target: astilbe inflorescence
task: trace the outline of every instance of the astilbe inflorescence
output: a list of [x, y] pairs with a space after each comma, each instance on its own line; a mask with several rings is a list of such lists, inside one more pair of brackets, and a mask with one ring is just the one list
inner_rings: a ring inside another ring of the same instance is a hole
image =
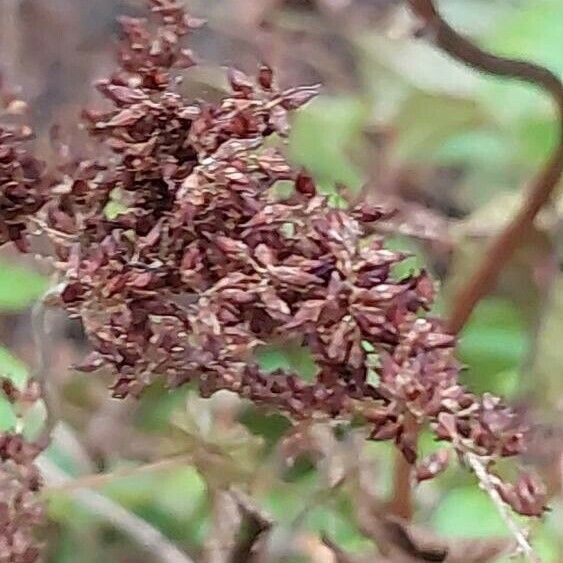
[[[89, 133], [110, 151], [106, 157], [78, 163], [61, 184], [44, 212], [55, 247], [64, 282], [60, 297], [65, 307], [82, 321], [94, 350], [80, 369], [108, 368], [118, 376], [113, 388], [114, 397], [137, 396], [158, 378], [172, 388], [194, 381], [204, 397], [224, 388], [259, 404], [284, 411], [295, 419], [364, 417], [373, 440], [394, 440], [409, 462], [416, 463], [416, 427], [428, 424], [439, 438], [451, 442], [462, 459], [469, 451], [487, 461], [520, 453], [523, 447], [523, 429], [514, 414], [494, 396], [476, 397], [459, 384], [460, 367], [454, 355], [455, 340], [436, 319], [426, 317], [434, 299], [434, 283], [425, 271], [397, 279], [392, 270], [406, 256], [385, 249], [383, 239], [368, 235], [367, 224], [379, 221], [385, 211], [368, 205], [345, 209], [333, 208], [306, 172], [294, 169], [272, 145], [270, 139], [288, 134], [288, 114], [316, 96], [316, 86], [279, 90], [270, 67], [262, 66], [255, 81], [238, 71], [229, 72], [231, 92], [218, 104], [186, 100], [178, 92], [174, 69], [194, 65], [193, 55], [181, 47], [181, 39], [200, 24], [172, 0], [151, 0], [156, 26], [144, 20], [123, 19], [124, 40], [119, 53], [120, 70], [97, 86], [114, 107], [108, 112], [84, 112]], [[258, 347], [280, 339], [295, 341], [309, 349], [319, 370], [313, 383], [289, 372], [264, 373], [255, 359]], [[439, 454], [418, 468], [419, 479], [431, 478], [445, 467], [446, 457]], [[517, 510], [523, 508], [518, 487], [503, 490], [505, 500]], [[544, 503], [542, 491], [535, 489], [534, 501], [526, 504], [526, 513], [540, 514]], [[284, 199], [275, 195], [277, 182], [292, 182], [294, 194]]]

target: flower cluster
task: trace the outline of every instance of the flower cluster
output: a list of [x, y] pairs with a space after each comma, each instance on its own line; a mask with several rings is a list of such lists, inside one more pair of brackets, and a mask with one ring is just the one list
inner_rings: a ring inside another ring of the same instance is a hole
[[20, 250], [26, 251], [28, 246], [25, 236], [26, 224], [29, 217], [38, 211], [46, 201], [46, 195], [43, 186], [43, 164], [29, 153], [23, 145], [33, 136], [30, 127], [18, 123], [20, 115], [25, 109], [25, 104], [11, 95], [3, 95], [0, 100], [0, 246], [10, 241], [14, 242]]
[[[230, 92], [217, 104], [187, 100], [178, 93], [176, 71], [195, 65], [193, 55], [182, 46], [182, 39], [201, 23], [187, 15], [176, 0], [150, 0], [153, 20], [122, 19], [124, 37], [119, 54], [119, 70], [97, 87], [113, 107], [110, 111], [84, 111], [86, 125], [100, 157], [65, 165], [40, 216], [53, 245], [63, 282], [59, 302], [82, 322], [94, 350], [79, 368], [87, 372], [105, 368], [118, 375], [113, 387], [114, 397], [136, 396], [158, 379], [172, 388], [194, 382], [204, 397], [224, 388], [256, 403], [288, 413], [293, 419], [364, 419], [373, 440], [393, 440], [411, 465], [417, 464], [416, 428], [427, 424], [439, 439], [449, 441], [462, 459], [469, 453], [488, 461], [522, 452], [524, 429], [516, 417], [497, 397], [472, 395], [459, 382], [460, 367], [455, 357], [455, 341], [439, 320], [428, 317], [434, 298], [434, 283], [425, 271], [398, 278], [393, 271], [406, 255], [388, 250], [370, 226], [386, 215], [385, 210], [366, 204], [346, 209], [334, 207], [304, 170], [295, 169], [274, 146], [289, 132], [289, 114], [316, 96], [318, 87], [278, 88], [272, 69], [262, 65], [255, 80], [237, 71], [230, 71]], [[24, 248], [25, 216], [43, 206], [41, 167], [16, 144], [23, 138], [11, 128], [0, 130], [0, 243], [11, 239]], [[313, 382], [281, 370], [269, 374], [261, 369], [256, 354], [264, 344], [288, 340], [308, 349], [318, 369]], [[520, 512], [539, 515], [544, 505], [539, 486], [529, 480], [516, 486], [499, 485], [504, 499]], [[445, 468], [449, 456], [440, 453], [418, 465], [418, 480], [430, 479]], [[18, 436], [6, 435], [6, 462], [21, 467], [13, 453]], [[279, 196], [281, 182], [292, 187], [289, 197]], [[30, 490], [29, 482], [19, 475], [19, 489]], [[22, 448], [20, 452], [28, 463], [35, 453]]]
[[[124, 19], [125, 42], [120, 52], [120, 71], [97, 86], [114, 107], [110, 112], [85, 112], [90, 134], [111, 152], [104, 159], [80, 162], [45, 210], [51, 232], [62, 234], [54, 240], [65, 282], [60, 298], [66, 309], [82, 320], [94, 350], [80, 369], [108, 368], [118, 376], [112, 390], [116, 397], [137, 396], [158, 378], [172, 388], [194, 381], [204, 397], [225, 388], [255, 402], [287, 412], [295, 419], [364, 417], [374, 440], [394, 440], [410, 463], [416, 463], [416, 426], [428, 423], [439, 439], [450, 441], [461, 456], [468, 451], [490, 458], [516, 455], [523, 449], [523, 430], [512, 412], [494, 397], [478, 398], [459, 385], [460, 367], [454, 356], [455, 340], [437, 320], [426, 318], [434, 297], [434, 284], [425, 271], [398, 279], [393, 268], [406, 256], [385, 249], [383, 239], [368, 234], [367, 226], [384, 216], [384, 210], [369, 205], [344, 210], [331, 205], [306, 172], [294, 169], [274, 147], [273, 141], [288, 134], [288, 115], [316, 95], [316, 86], [279, 90], [270, 67], [262, 66], [255, 81], [235, 70], [229, 74], [231, 91], [218, 105], [186, 100], [175, 91], [174, 69], [193, 65], [193, 55], [180, 47], [180, 39], [198, 25], [174, 0], [151, 0], [158, 23], [154, 31], [146, 20]], [[314, 383], [289, 372], [264, 373], [256, 360], [256, 352], [265, 343], [290, 339], [309, 350], [318, 368]], [[443, 469], [448, 459], [441, 456], [419, 468], [418, 475], [427, 479]], [[281, 198], [276, 187], [281, 182], [292, 184], [292, 196]], [[513, 489], [504, 496], [517, 510], [520, 505]]]
[[[37, 495], [42, 483], [40, 473], [35, 464], [35, 459], [42, 450], [41, 446], [28, 440], [19, 430], [0, 433], [0, 561], [12, 563], [32, 563], [39, 560], [40, 546], [36, 538], [36, 528], [42, 524], [44, 516], [44, 508]], [[40, 399], [40, 389], [35, 381], [30, 380], [24, 390], [19, 390], [8, 380], [4, 379], [1, 383], [3, 393], [14, 409], [19, 419], [23, 418], [24, 413]]]
[[[26, 412], [40, 400], [41, 394], [37, 382], [30, 380], [22, 391], [7, 379], [0, 379], [0, 391], [11, 406], [18, 422], [16, 429], [0, 433], [0, 561], [12, 563], [33, 563], [39, 559], [40, 547], [35, 535], [36, 527], [43, 522], [43, 506], [37, 495], [42, 483], [40, 473], [35, 464], [35, 459], [42, 450], [42, 446], [24, 435], [20, 424]], [[32, 138], [31, 128], [19, 123], [25, 111], [25, 104], [12, 95], [1, 93], [0, 108], [0, 217], [0, 247], [12, 241], [20, 251], [26, 252], [29, 244], [26, 235], [28, 221], [46, 202], [43, 164], [29, 153], [24, 147], [25, 142]]]

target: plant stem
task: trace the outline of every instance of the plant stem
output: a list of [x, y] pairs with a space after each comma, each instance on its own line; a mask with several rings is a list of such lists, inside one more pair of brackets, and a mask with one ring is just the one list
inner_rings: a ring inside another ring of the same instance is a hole
[[[116, 528], [126, 535], [134, 542], [153, 555], [153, 560], [160, 563], [194, 563], [192, 559], [177, 547], [157, 529], [144, 520], [113, 501], [97, 492], [82, 487], [70, 493], [75, 500], [92, 513], [112, 524]], [[73, 480], [43, 455], [37, 462], [38, 466], [46, 480], [47, 485], [60, 488]]]
[[[559, 122], [557, 144], [551, 156], [530, 184], [527, 195], [519, 211], [498, 236], [491, 241], [473, 275], [454, 297], [448, 324], [449, 330], [456, 335], [462, 330], [479, 302], [495, 288], [498, 279], [506, 265], [516, 251], [525, 241], [538, 213], [549, 201], [563, 173], [563, 84], [557, 76], [546, 68], [529, 62], [501, 57], [485, 51], [458, 33], [442, 18], [433, 0], [408, 0], [413, 13], [421, 20], [423, 35], [429, 37], [436, 46], [456, 60], [478, 71], [495, 76], [517, 79], [539, 87], [551, 95], [558, 110]], [[395, 488], [391, 505], [400, 517], [411, 510], [405, 510], [412, 505], [410, 475], [405, 466], [406, 462], [398, 454], [396, 463]]]
[[479, 301], [495, 288], [498, 279], [504, 268], [519, 247], [524, 243], [538, 213], [549, 201], [563, 173], [563, 84], [559, 78], [548, 69], [530, 62], [501, 57], [483, 50], [455, 31], [440, 15], [433, 0], [408, 0], [412, 10], [421, 20], [423, 34], [429, 37], [436, 46], [456, 60], [476, 70], [493, 76], [510, 78], [526, 82], [542, 89], [552, 97], [559, 115], [559, 122], [556, 145], [551, 156], [530, 184], [520, 210], [499, 235], [493, 239], [484, 253], [484, 257], [471, 277], [455, 296], [450, 314], [449, 327], [452, 333], [459, 333], [467, 322]]

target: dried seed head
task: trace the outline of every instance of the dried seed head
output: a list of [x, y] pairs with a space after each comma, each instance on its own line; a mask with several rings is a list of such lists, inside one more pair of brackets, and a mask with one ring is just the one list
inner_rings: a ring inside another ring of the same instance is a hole
[[[116, 397], [136, 396], [158, 378], [173, 388], [194, 381], [204, 397], [224, 388], [260, 404], [289, 413], [294, 419], [347, 418], [364, 413], [373, 440], [393, 440], [411, 464], [417, 461], [416, 436], [405, 420], [426, 424], [456, 449], [494, 458], [521, 453], [524, 429], [512, 412], [493, 396], [476, 397], [460, 385], [454, 338], [439, 320], [425, 317], [434, 300], [435, 284], [426, 271], [396, 279], [392, 268], [406, 257], [385, 249], [382, 237], [369, 237], [368, 225], [389, 215], [384, 209], [365, 204], [347, 209], [334, 209], [307, 172], [295, 169], [271, 146], [270, 137], [289, 133], [289, 114], [317, 95], [318, 87], [278, 88], [272, 68], [260, 67], [256, 80], [235, 69], [229, 72], [231, 93], [215, 104], [186, 100], [174, 91], [174, 69], [193, 62], [181, 41], [196, 25], [173, 0], [152, 0], [153, 20], [122, 19], [125, 37], [120, 53], [120, 70], [97, 87], [114, 106], [112, 111], [84, 113], [90, 135], [111, 157], [77, 163], [48, 205], [47, 218], [52, 231], [69, 235], [53, 239], [65, 285], [61, 293], [62, 306], [81, 319], [94, 350], [80, 369], [108, 368], [118, 376], [112, 390]], [[261, 343], [288, 337], [309, 349], [318, 369], [315, 381], [307, 382], [288, 372], [265, 373], [259, 366], [254, 352]], [[418, 480], [434, 477], [444, 469], [448, 460], [440, 453], [418, 465]], [[273, 186], [280, 180], [293, 182], [293, 195], [281, 200]]]

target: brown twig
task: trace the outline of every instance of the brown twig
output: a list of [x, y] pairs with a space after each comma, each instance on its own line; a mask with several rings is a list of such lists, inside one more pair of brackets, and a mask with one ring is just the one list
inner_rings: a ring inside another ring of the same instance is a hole
[[31, 377], [38, 381], [45, 406], [45, 420], [40, 434], [36, 442], [45, 448], [50, 442], [52, 433], [58, 423], [59, 406], [58, 396], [51, 380], [50, 367], [51, 369], [51, 344], [47, 338], [48, 332], [45, 319], [47, 308], [47, 302], [49, 298], [56, 294], [58, 287], [48, 289], [48, 291], [33, 305], [31, 316], [32, 334], [35, 348], [36, 358], [35, 367]]
[[[519, 246], [523, 243], [539, 211], [546, 205], [560, 180], [563, 169], [563, 85], [560, 79], [549, 70], [530, 62], [505, 58], [486, 52], [455, 31], [441, 16], [432, 0], [408, 0], [411, 9], [422, 22], [421, 33], [432, 40], [435, 45], [456, 60], [462, 62], [471, 68], [487, 74], [520, 80], [541, 88], [552, 96], [559, 114], [559, 126], [557, 144], [550, 158], [531, 183], [521, 208], [500, 234], [492, 240], [475, 272], [455, 296], [451, 310], [448, 325], [451, 332], [457, 334], [462, 330], [480, 300], [493, 290], [502, 271]], [[396, 510], [399, 516], [409, 517], [411, 510], [411, 495], [410, 472], [400, 454], [397, 459], [394, 494], [390, 507]]]
[[[397, 450], [395, 453], [395, 464], [393, 474], [393, 495], [387, 507], [389, 513], [407, 521], [411, 519], [413, 515], [412, 483], [413, 467], [405, 458], [401, 451]], [[406, 432], [413, 432], [418, 435], [418, 426], [415, 418], [411, 415], [407, 414], [406, 419], [404, 423]]]
[[424, 35], [430, 37], [435, 45], [455, 59], [481, 72], [496, 76], [520, 80], [538, 87], [550, 94], [558, 110], [560, 122], [557, 143], [552, 155], [531, 183], [521, 208], [500, 234], [492, 241], [485, 253], [484, 258], [468, 281], [455, 296], [450, 316], [449, 327], [453, 333], [458, 333], [465, 325], [479, 301], [495, 287], [497, 280], [506, 264], [520, 245], [524, 242], [537, 214], [549, 200], [561, 177], [563, 170], [563, 84], [557, 76], [546, 68], [529, 62], [501, 57], [484, 51], [459, 34], [441, 17], [432, 0], [409, 0], [409, 4], [416, 15], [421, 19], [423, 26], [422, 31]]
[[139, 474], [155, 473], [167, 471], [181, 467], [185, 467], [190, 463], [191, 459], [188, 455], [183, 454], [138, 466], [121, 468], [108, 473], [102, 473], [83, 475], [67, 481], [54, 485], [45, 486], [42, 493], [48, 496], [53, 493], [68, 492], [86, 488], [91, 489], [98, 489], [119, 479], [135, 476]]
[[[73, 499], [89, 512], [108, 522], [128, 537], [145, 551], [153, 556], [153, 561], [160, 563], [194, 563], [192, 559], [159, 531], [149, 523], [108, 498], [95, 491], [85, 488], [81, 488], [71, 492]], [[54, 488], [60, 488], [73, 480], [45, 456], [38, 459], [38, 465], [48, 485]]]

